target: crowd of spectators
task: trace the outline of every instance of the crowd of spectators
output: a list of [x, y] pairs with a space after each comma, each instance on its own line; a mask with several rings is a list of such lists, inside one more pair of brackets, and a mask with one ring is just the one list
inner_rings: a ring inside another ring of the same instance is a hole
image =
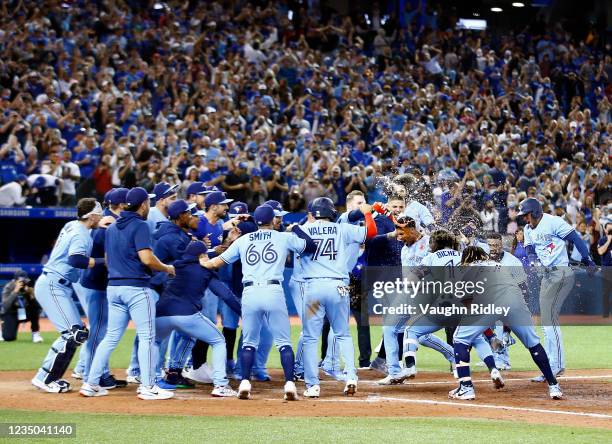
[[565, 31], [560, 22], [548, 24], [541, 34], [523, 30], [505, 34], [447, 28], [443, 11], [421, 5], [407, 7], [400, 16], [384, 13], [376, 3], [357, 17], [326, 15], [281, 1], [259, 6], [236, 0], [231, 8], [216, 2], [177, 2], [178, 6], [125, 0], [91, 1], [3, 1], [0, 24], [0, 181], [0, 205], [71, 206], [79, 196], [103, 196], [112, 186], [151, 188], [161, 180], [186, 187], [195, 180], [220, 187], [232, 198], [247, 202], [250, 209], [269, 199], [280, 200], [288, 211], [304, 211], [308, 200], [328, 195], [342, 208], [350, 191], [363, 190], [370, 202], [385, 199], [384, 177], [412, 172], [420, 181], [411, 198], [427, 203], [440, 225], [470, 214], [483, 229], [514, 235], [518, 228], [517, 205], [526, 196], [541, 198], [547, 211], [567, 217], [596, 246], [612, 206], [610, 156], [612, 125], [610, 97], [611, 55], [594, 33], [583, 39]]

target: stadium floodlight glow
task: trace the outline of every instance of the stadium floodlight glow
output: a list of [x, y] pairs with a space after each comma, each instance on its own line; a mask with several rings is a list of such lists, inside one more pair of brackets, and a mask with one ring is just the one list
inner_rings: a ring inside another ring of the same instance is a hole
[[514, 2], [513, 1], [512, 6], [518, 8], [522, 8], [526, 5], [524, 3], [520, 2]]
[[491, 7], [490, 11], [498, 13], [503, 11], [504, 10], [500, 7]]

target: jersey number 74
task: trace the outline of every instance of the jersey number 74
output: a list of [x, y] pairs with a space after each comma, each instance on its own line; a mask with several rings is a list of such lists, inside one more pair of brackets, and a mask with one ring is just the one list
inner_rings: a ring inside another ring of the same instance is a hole
[[337, 258], [338, 251], [335, 245], [335, 238], [317, 239], [313, 238], [312, 241], [316, 244], [317, 248], [316, 252], [312, 255], [312, 260], [319, 260], [319, 258], [327, 258], [333, 261]]

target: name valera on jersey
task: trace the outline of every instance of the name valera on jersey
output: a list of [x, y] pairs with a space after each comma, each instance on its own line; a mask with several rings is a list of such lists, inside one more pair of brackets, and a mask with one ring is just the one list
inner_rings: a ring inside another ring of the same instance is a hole
[[271, 237], [272, 232], [270, 231], [257, 231], [249, 234], [249, 239], [250, 241], [263, 240], [270, 240], [272, 236]]
[[336, 235], [337, 233], [337, 227], [335, 226], [317, 226], [313, 227], [309, 227], [308, 229], [309, 233], [311, 236], [316, 235]]

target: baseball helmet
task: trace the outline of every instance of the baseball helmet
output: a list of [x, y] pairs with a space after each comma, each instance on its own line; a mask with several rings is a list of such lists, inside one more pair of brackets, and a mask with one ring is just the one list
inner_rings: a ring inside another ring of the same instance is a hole
[[315, 218], [328, 218], [331, 220], [335, 220], [337, 217], [337, 213], [334, 204], [332, 200], [326, 197], [319, 197], [314, 200], [311, 205], [311, 212]]
[[542, 218], [543, 211], [542, 206], [538, 200], [534, 198], [527, 198], [520, 203], [518, 216], [522, 216], [528, 214], [533, 214], [531, 215], [537, 219]]

